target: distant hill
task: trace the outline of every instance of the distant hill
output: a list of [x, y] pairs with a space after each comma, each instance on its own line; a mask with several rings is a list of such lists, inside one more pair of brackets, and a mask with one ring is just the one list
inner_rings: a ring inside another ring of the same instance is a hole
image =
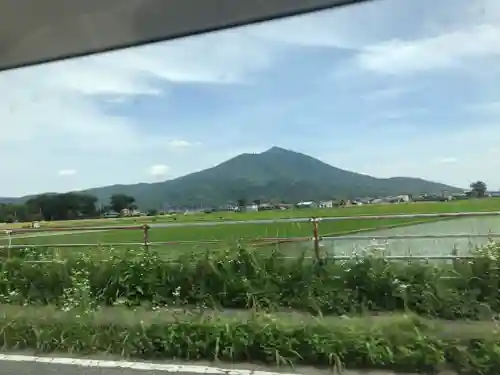
[[[462, 192], [458, 188], [417, 178], [397, 177], [382, 179], [337, 168], [329, 165], [307, 155], [277, 147], [274, 147], [260, 154], [242, 154], [211, 168], [171, 180], [155, 183], [143, 183], [128, 185], [115, 185], [85, 190], [85, 192], [95, 195], [103, 202], [107, 202], [112, 194], [121, 193], [134, 196], [139, 207], [143, 209], [160, 208], [164, 204], [175, 206], [193, 207], [222, 205], [243, 198], [250, 202], [255, 199], [294, 202], [302, 200], [316, 200], [323, 199], [385, 196], [404, 194], [440, 194], [444, 190], [452, 192]], [[13, 198], [7, 198], [12, 202]], [[24, 200], [20, 198], [14, 201]]]

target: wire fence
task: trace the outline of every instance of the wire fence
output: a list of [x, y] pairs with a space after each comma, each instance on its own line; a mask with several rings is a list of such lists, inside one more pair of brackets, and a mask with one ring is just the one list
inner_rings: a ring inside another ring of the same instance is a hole
[[[358, 221], [372, 220], [430, 219], [428, 218], [443, 219], [500, 217], [500, 211], [492, 211], [490, 212], [429, 213], [389, 215], [337, 216], [327, 217], [297, 218], [270, 219], [266, 220], [248, 220], [170, 223], [119, 226], [59, 227], [26, 228], [10, 229], [4, 231], [7, 244], [0, 247], [9, 251], [17, 249], [46, 247], [63, 248], [81, 248], [99, 245], [103, 247], [132, 246], [141, 246], [147, 251], [153, 247], [166, 247], [174, 245], [190, 245], [194, 246], [222, 244], [223, 240], [213, 239], [185, 241], [150, 241], [150, 232], [160, 228], [174, 230], [180, 227], [190, 227], [195, 231], [196, 227], [219, 226], [228, 226], [238, 224], [268, 225], [276, 223], [311, 223], [311, 235], [299, 237], [267, 237], [251, 239], [246, 239], [245, 243], [258, 246], [297, 244], [301, 243], [312, 247], [315, 258], [319, 259], [325, 256], [321, 249], [331, 243], [333, 248], [338, 243], [356, 241], [364, 243], [364, 245], [371, 244], [375, 241], [399, 241], [403, 242], [414, 240], [473, 239], [493, 240], [500, 237], [500, 232], [479, 233], [465, 232], [461, 233], [391, 234], [384, 235], [376, 234], [369, 234], [363, 235], [359, 233], [321, 236], [321, 223], [350, 220]], [[101, 232], [104, 231], [142, 231], [142, 241], [129, 242], [77, 243], [23, 244], [16, 244], [12, 242], [17, 235], [22, 234], [37, 236], [47, 232], [72, 233], [81, 232]], [[466, 259], [474, 257], [469, 254], [459, 254], [455, 251], [450, 254], [391, 254], [387, 252], [384, 256], [388, 259], [398, 260], [411, 259], [434, 259], [439, 260]], [[352, 254], [340, 254], [330, 251], [326, 256], [332, 259], [352, 259]], [[377, 227], [371, 229], [377, 232]]]

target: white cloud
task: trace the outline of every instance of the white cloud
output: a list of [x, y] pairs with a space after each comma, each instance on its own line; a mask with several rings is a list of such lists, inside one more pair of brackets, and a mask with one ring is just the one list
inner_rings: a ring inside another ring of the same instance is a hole
[[454, 157], [445, 157], [437, 160], [437, 163], [440, 164], [452, 164], [458, 162], [458, 159]]
[[72, 169], [61, 169], [63, 170], [59, 170], [58, 173], [59, 176], [72, 176], [76, 174], [77, 172], [76, 170]]
[[446, 33], [432, 37], [407, 41], [396, 39], [364, 47], [357, 58], [357, 62], [362, 68], [379, 73], [395, 75], [461, 66], [467, 63], [468, 59], [482, 57], [500, 55], [500, 26], [484, 24], [472, 27], [468, 29]]
[[184, 140], [179, 139], [175, 139], [168, 142], [168, 146], [175, 149], [181, 149], [188, 148], [201, 145], [201, 143], [199, 142], [191, 142]]
[[149, 174], [154, 177], [162, 177], [166, 176], [169, 171], [170, 171], [170, 167], [167, 166], [162, 164], [152, 165], [148, 170]]

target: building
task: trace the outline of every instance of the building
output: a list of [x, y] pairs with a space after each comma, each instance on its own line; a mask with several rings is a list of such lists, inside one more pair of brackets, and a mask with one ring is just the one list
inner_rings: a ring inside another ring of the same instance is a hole
[[317, 208], [318, 206], [315, 202], [311, 201], [302, 201], [296, 204], [297, 209], [298, 208]]
[[130, 209], [126, 208], [121, 211], [121, 216], [141, 216], [141, 212], [135, 209]]
[[405, 194], [404, 195], [400, 195], [394, 198], [397, 198], [397, 203], [403, 203], [410, 202], [410, 200], [411, 200], [409, 195]]
[[333, 208], [334, 206], [334, 202], [331, 200], [327, 201], [320, 201], [318, 205], [319, 208]]

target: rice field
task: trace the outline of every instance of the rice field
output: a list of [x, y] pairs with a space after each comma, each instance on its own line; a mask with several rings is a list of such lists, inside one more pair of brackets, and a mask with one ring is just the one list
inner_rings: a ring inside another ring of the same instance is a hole
[[[382, 252], [386, 255], [393, 255], [434, 256], [449, 255], [453, 252], [460, 255], [469, 255], [471, 250], [484, 246], [491, 240], [499, 240], [500, 228], [500, 216], [490, 217], [472, 217], [437, 221], [364, 232], [353, 236], [340, 236], [323, 239], [321, 243], [322, 249], [326, 253], [339, 256], [348, 256], [369, 249]], [[311, 244], [290, 244], [289, 248], [295, 247], [303, 250]], [[432, 238], [415, 238], [419, 236], [427, 236]], [[473, 237], [477, 235], [482, 237]], [[404, 238], [397, 238], [399, 236]]]
[[[312, 237], [312, 224], [308, 222], [297, 223], [293, 222], [258, 223], [243, 223], [229, 225], [191, 226], [178, 226], [172, 227], [159, 224], [153, 224], [148, 232], [149, 242], [218, 242], [233, 245], [237, 242], [244, 242], [266, 238]], [[99, 244], [144, 243], [144, 231], [139, 228], [130, 229], [90, 230], [84, 228], [80, 231], [72, 231], [13, 233], [10, 237], [11, 245], [31, 244], [46, 245], [69, 244]], [[417, 220], [410, 218], [401, 219], [347, 220], [320, 223], [320, 235], [325, 236], [334, 236], [356, 232], [370, 231], [374, 229], [395, 227], [414, 224]], [[9, 245], [9, 236], [5, 235], [0, 238], [0, 245]], [[419, 222], [437, 221], [434, 219], [420, 220]]]
[[[322, 215], [343, 216], [347, 220], [333, 221], [324, 221], [319, 223], [319, 235], [324, 238], [321, 242], [322, 251], [328, 254], [341, 255], [349, 255], [367, 248], [378, 249], [389, 255], [448, 255], [455, 249], [461, 254], [466, 255], [473, 248], [487, 243], [488, 237], [474, 238], [466, 236], [459, 238], [393, 238], [385, 239], [376, 237], [447, 235], [474, 233], [486, 235], [493, 232], [500, 232], [500, 217], [472, 217], [456, 219], [428, 218], [400, 218], [356, 220], [354, 216], [365, 215], [388, 215], [397, 214], [459, 212], [468, 209], [475, 212], [495, 211], [500, 200], [490, 199], [437, 203], [423, 203], [351, 207], [342, 209], [306, 210], [298, 210], [308, 217], [312, 214], [321, 211]], [[215, 222], [210, 225], [196, 224], [196, 222], [155, 222], [149, 223], [147, 242], [159, 246], [167, 252], [185, 252], [197, 249], [202, 250], [225, 247], [231, 247], [238, 243], [243, 244], [262, 245], [262, 238], [302, 238], [303, 242], [281, 243], [280, 249], [292, 254], [313, 248], [312, 238], [313, 228], [311, 222], [273, 222], [264, 216], [281, 214], [278, 212], [230, 213], [240, 220], [229, 225]], [[82, 226], [77, 229], [68, 227], [65, 231], [65, 225], [58, 225], [63, 230], [53, 231], [21, 233], [0, 236], [0, 246], [13, 247], [36, 245], [58, 248], [105, 246], [141, 247], [144, 243], [144, 231], [137, 228], [138, 222], [135, 229], [109, 229], [91, 230]], [[268, 222], [255, 222], [259, 215]], [[107, 223], [116, 225], [116, 220]], [[344, 238], [352, 235], [359, 238]]]

